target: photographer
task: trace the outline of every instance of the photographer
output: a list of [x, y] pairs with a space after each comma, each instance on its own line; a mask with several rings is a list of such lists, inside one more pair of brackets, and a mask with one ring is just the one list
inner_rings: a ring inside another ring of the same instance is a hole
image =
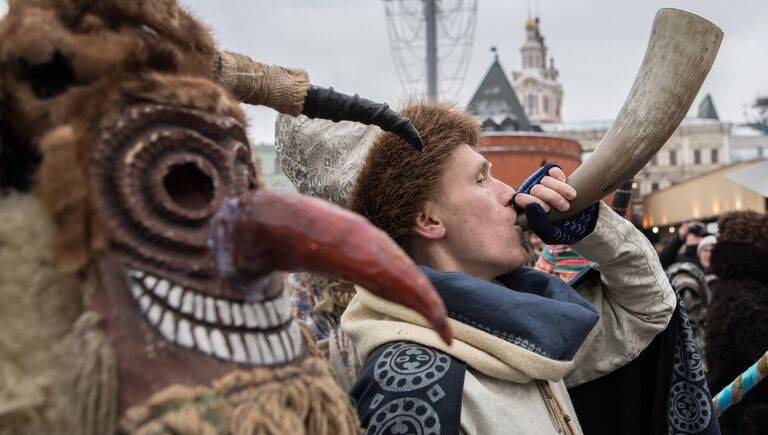
[[[660, 262], [663, 268], [666, 269], [675, 262], [689, 262], [701, 267], [697, 254], [697, 248], [699, 243], [707, 234], [704, 224], [698, 221], [692, 221], [687, 223], [683, 223], [678, 230], [678, 237], [672, 238], [659, 255]], [[683, 246], [684, 250], [679, 252]]]

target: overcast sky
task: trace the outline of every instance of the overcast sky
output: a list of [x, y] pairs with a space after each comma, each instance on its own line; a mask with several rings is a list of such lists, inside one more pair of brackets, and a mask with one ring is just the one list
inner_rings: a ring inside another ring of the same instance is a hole
[[[725, 36], [719, 54], [695, 104], [707, 93], [712, 94], [721, 119], [734, 122], [744, 122], [744, 112], [759, 94], [768, 94], [768, 0], [653, 0], [631, 1], [605, 0], [478, 0], [477, 26], [468, 73], [457, 99], [462, 105], [468, 102], [492, 62], [491, 46], [498, 47], [500, 60], [507, 73], [521, 67], [520, 47], [525, 40], [525, 27], [530, 2], [541, 19], [541, 32], [558, 69], [564, 92], [562, 119], [566, 122], [608, 120], [615, 116], [625, 100], [643, 56], [654, 15], [658, 9], [665, 7], [681, 8], [705, 17], [723, 29]], [[246, 54], [262, 62], [306, 69], [313, 83], [396, 105], [405, 95], [394, 65], [388, 39], [384, 0], [182, 0], [184, 4], [211, 28], [220, 47]], [[274, 112], [264, 108], [248, 109], [251, 136], [255, 143], [273, 143]]]

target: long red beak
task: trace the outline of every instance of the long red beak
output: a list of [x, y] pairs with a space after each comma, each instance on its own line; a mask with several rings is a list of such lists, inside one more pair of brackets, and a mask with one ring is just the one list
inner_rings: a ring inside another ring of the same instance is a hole
[[446, 343], [450, 344], [452, 337], [448, 324], [444, 304], [429, 281], [416, 267], [412, 260], [382, 231], [360, 216], [330, 203], [306, 196], [275, 193], [259, 189], [245, 194], [239, 199], [234, 213], [230, 213], [231, 232], [229, 236], [234, 270], [242, 276], [262, 277], [275, 270], [301, 270], [326, 274], [355, 283], [383, 298], [408, 307], [422, 314], [435, 329]]

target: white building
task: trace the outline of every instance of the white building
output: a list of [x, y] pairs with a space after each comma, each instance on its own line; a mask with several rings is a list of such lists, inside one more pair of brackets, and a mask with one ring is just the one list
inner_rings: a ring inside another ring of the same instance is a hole
[[522, 71], [512, 71], [512, 85], [518, 98], [522, 105], [529, 120], [535, 124], [557, 123], [561, 121], [561, 112], [563, 93], [561, 84], [557, 82], [558, 72], [554, 66], [554, 59], [550, 58], [547, 66], [547, 48], [539, 28], [539, 17], [534, 20], [529, 18], [526, 25], [527, 39], [521, 48], [522, 66]]
[[[760, 140], [749, 136], [733, 136], [734, 131], [744, 133], [742, 128], [734, 129], [733, 124], [718, 119], [711, 96], [706, 95], [700, 104], [697, 117], [687, 117], [657, 154], [635, 177], [636, 186], [634, 196], [643, 196], [688, 179], [710, 172], [730, 163], [734, 160], [748, 160], [735, 155], [733, 142], [738, 141], [738, 150], [747, 149], [749, 144]], [[578, 141], [586, 151], [594, 150], [611, 125], [613, 121], [598, 121], [594, 122], [568, 123], [541, 125], [546, 132], [558, 134]], [[762, 140], [767, 140], [764, 134]]]

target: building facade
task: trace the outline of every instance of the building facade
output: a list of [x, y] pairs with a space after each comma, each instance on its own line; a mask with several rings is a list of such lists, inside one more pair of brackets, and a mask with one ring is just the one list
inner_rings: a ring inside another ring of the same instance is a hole
[[274, 146], [269, 144], [259, 144], [251, 147], [259, 177], [267, 189], [289, 193], [296, 193], [296, 189], [286, 175], [281, 170]]
[[563, 93], [561, 84], [557, 81], [559, 72], [554, 66], [554, 60], [551, 56], [547, 63], [547, 47], [539, 29], [540, 21], [538, 17], [534, 19], [529, 18], [526, 24], [527, 39], [520, 50], [522, 59], [522, 69], [518, 71], [512, 71], [512, 85], [529, 120], [534, 124], [561, 123], [561, 112]]
[[[647, 165], [639, 171], [635, 178], [633, 196], [640, 197], [688, 179], [699, 176], [731, 163], [731, 123], [718, 120], [701, 118], [685, 118], [680, 126]], [[544, 130], [579, 142], [587, 154], [595, 149], [612, 124], [612, 121], [599, 122], [566, 123], [543, 125]]]

